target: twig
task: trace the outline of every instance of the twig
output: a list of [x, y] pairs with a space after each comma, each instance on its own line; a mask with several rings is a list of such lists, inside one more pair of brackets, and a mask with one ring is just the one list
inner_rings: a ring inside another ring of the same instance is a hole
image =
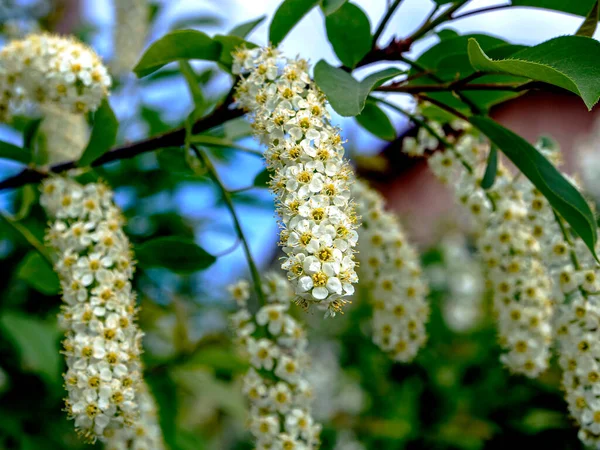
[[403, 0], [394, 0], [394, 2], [390, 5], [381, 21], [376, 30], [373, 36], [373, 40], [372, 42], [373, 48], [375, 48], [378, 40], [392, 16]]
[[441, 92], [464, 91], [506, 91], [519, 92], [531, 89], [540, 84], [539, 83], [531, 82], [517, 84], [513, 83], [491, 83], [465, 84], [455, 82], [435, 85], [394, 85], [380, 86], [374, 90], [381, 92], [392, 92], [417, 94], [425, 92]]
[[464, 114], [457, 110], [433, 98], [424, 95], [420, 95], [422, 96], [418, 96], [424, 101], [427, 101], [456, 116], [466, 121], [468, 121], [468, 117]]
[[[181, 127], [159, 135], [135, 142], [116, 147], [101, 156], [90, 164], [93, 168], [116, 160], [132, 158], [141, 154], [162, 148], [183, 145], [186, 133], [185, 128]], [[26, 184], [37, 183], [52, 174], [58, 174], [78, 167], [75, 160], [58, 164], [45, 169], [30, 167], [24, 169], [16, 175], [0, 182], [0, 190], [16, 188]], [[244, 111], [237, 109], [230, 109], [233, 99], [233, 88], [222, 104], [207, 116], [195, 122], [191, 131], [196, 134], [206, 131], [227, 121], [242, 116]]]
[[513, 7], [513, 5], [509, 4], [506, 4], [502, 5], [498, 5], [487, 7], [466, 12], [452, 17], [452, 20], [457, 20], [474, 15], [508, 8]]
[[231, 194], [224, 185], [216, 169], [208, 157], [193, 144], [191, 148], [198, 158], [206, 167], [210, 176], [221, 191], [224, 202], [229, 210], [233, 220], [236, 233], [243, 246], [252, 277], [255, 290], [259, 301], [261, 305], [266, 304], [263, 290], [260, 275], [251, 253], [247, 239], [246, 239], [234, 206], [232, 199]]

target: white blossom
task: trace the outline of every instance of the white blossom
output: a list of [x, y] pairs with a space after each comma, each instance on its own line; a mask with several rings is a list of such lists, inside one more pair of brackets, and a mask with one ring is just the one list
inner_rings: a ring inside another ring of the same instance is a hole
[[106, 68], [93, 50], [73, 38], [57, 36], [46, 33], [28, 35], [25, 39], [10, 41], [0, 52], [0, 119], [5, 120], [18, 111], [27, 103], [40, 104], [50, 103], [71, 113], [83, 113], [96, 110], [103, 99], [107, 96], [111, 81]]
[[[67, 391], [66, 408], [69, 416], [74, 418], [76, 428], [85, 439], [92, 441], [98, 438], [105, 441], [117, 433], [129, 433], [132, 428], [145, 429], [150, 422], [144, 408], [148, 408], [149, 395], [142, 383], [140, 358], [142, 333], [136, 323], [136, 301], [131, 286], [133, 258], [129, 242], [122, 229], [124, 221], [120, 212], [112, 201], [112, 192], [106, 185], [96, 183], [83, 186], [69, 179], [55, 177], [43, 181], [40, 202], [54, 222], [50, 225], [47, 235], [48, 243], [57, 251], [55, 268], [60, 277], [64, 300], [60, 321], [66, 332], [63, 345], [67, 368], [64, 378]], [[138, 449], [161, 448], [150, 444], [144, 446], [140, 436]]]
[[363, 224], [359, 231], [360, 236], [359, 257], [361, 276], [368, 284], [370, 299], [373, 305], [373, 341], [395, 360], [405, 362], [412, 360], [427, 340], [425, 325], [429, 316], [429, 306], [426, 300], [428, 289], [423, 278], [418, 255], [415, 250], [408, 242], [397, 218], [391, 213], [384, 210], [384, 200], [378, 193], [360, 180], [353, 184], [352, 193], [356, 200], [358, 213], [362, 218]]
[[236, 92], [236, 102], [249, 113], [255, 133], [268, 147], [265, 153], [267, 166], [271, 171], [271, 188], [276, 197], [278, 213], [282, 222], [281, 245], [286, 256], [282, 264], [294, 288], [299, 303], [305, 306], [316, 304], [327, 310], [327, 315], [335, 315], [346, 302], [345, 298], [354, 292], [353, 284], [358, 281], [354, 268], [354, 248], [357, 242], [357, 223], [349, 188], [354, 175], [346, 160], [339, 131], [331, 125], [325, 97], [308, 76], [308, 64], [305, 60], [283, 58], [277, 49], [268, 48], [253, 49], [240, 49], [234, 52], [233, 72], [242, 76]]
[[[552, 319], [554, 308], [550, 278], [536, 231], [528, 216], [531, 210], [518, 186], [518, 181], [500, 162], [493, 186], [486, 190], [481, 187], [480, 181], [485, 169], [489, 147], [463, 123], [457, 129], [462, 133], [453, 147], [434, 153], [429, 159], [429, 165], [434, 174], [443, 182], [453, 188], [457, 199], [466, 207], [476, 226], [478, 252], [485, 265], [489, 284], [493, 287], [495, 312], [497, 320], [500, 344], [505, 351], [500, 360], [512, 371], [534, 377], [547, 369], [552, 341]], [[432, 126], [439, 135], [444, 130], [438, 126]]]
[[[295, 295], [288, 280], [276, 273], [268, 273], [263, 277], [262, 286], [267, 302], [255, 315], [247, 309], [244, 301], [237, 312], [230, 317], [232, 326], [240, 352], [249, 359], [251, 367], [243, 378], [243, 391], [250, 405], [250, 415], [248, 427], [255, 440], [255, 449], [271, 449], [275, 448], [308, 450], [318, 448], [321, 426], [314, 421], [311, 411], [312, 389], [306, 378], [309, 359], [306, 353], [307, 342], [302, 325], [289, 315], [288, 310]], [[239, 286], [248, 287], [247, 283], [238, 282], [228, 289], [235, 296]]]

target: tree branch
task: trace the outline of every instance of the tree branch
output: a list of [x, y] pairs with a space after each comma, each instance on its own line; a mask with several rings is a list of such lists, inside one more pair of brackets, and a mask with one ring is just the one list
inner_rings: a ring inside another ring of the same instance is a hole
[[452, 83], [425, 85], [393, 85], [381, 86], [375, 89], [375, 91], [386, 92], [408, 93], [415, 94], [426, 92], [479, 91], [509, 91], [518, 92], [535, 88], [540, 87], [540, 83], [530, 82], [517, 84], [513, 83], [496, 83], [462, 84]]
[[[117, 160], [132, 158], [141, 154], [162, 148], [183, 145], [185, 138], [185, 128], [181, 127], [153, 137], [115, 147], [92, 162], [90, 166], [95, 167]], [[0, 190], [15, 188], [32, 183], [37, 183], [52, 174], [58, 174], [78, 167], [76, 160], [58, 164], [46, 169], [31, 167], [26, 168], [16, 175], [0, 182]], [[230, 109], [233, 99], [233, 88], [222, 104], [207, 116], [196, 121], [192, 128], [192, 134], [201, 133], [222, 124], [227, 121], [244, 115], [241, 109]]]

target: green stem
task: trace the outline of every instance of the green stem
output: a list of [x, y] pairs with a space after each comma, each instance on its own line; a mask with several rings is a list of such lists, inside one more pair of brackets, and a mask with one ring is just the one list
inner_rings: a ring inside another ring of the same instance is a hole
[[210, 176], [219, 188], [225, 203], [232, 217], [237, 236], [241, 242], [245, 253], [252, 277], [255, 290], [259, 301], [261, 305], [267, 304], [262, 287], [260, 275], [251, 253], [247, 239], [246, 239], [234, 206], [231, 195], [224, 185], [216, 169], [208, 157], [196, 147], [192, 144], [191, 148], [198, 158], [206, 167]]
[[433, 98], [423, 95], [419, 97], [421, 98], [421, 99], [435, 105], [448, 112], [449, 112], [459, 118], [466, 121], [470, 121], [466, 115], [444, 103], [437, 100]]
[[417, 40], [442, 23], [448, 20], [452, 19], [452, 14], [457, 10], [466, 4], [470, 0], [463, 0], [454, 4], [436, 18], [437, 19], [432, 20], [433, 16], [437, 10], [437, 6], [420, 28], [413, 33], [408, 39], [409, 41], [413, 42]]
[[474, 169], [456, 150], [453, 144], [451, 143], [438, 133], [425, 121], [415, 115], [396, 105], [382, 99], [376, 98], [377, 101], [393, 109], [409, 118], [409, 119], [425, 129], [447, 148], [452, 151], [461, 163], [470, 174], [474, 173]]
[[43, 243], [38, 240], [27, 228], [18, 222], [8, 214], [0, 212], [0, 216], [4, 219], [6, 223], [18, 233], [23, 236], [24, 239], [39, 252], [42, 257], [54, 268], [54, 262], [51, 257]]
[[257, 156], [262, 157], [263, 155], [261, 151], [246, 147], [238, 144], [232, 140], [206, 135], [197, 135], [195, 136], [190, 136], [189, 141], [191, 144], [195, 144], [218, 147], [226, 148], [230, 148], [234, 149]]
[[402, 2], [404, 0], [395, 0], [389, 7], [386, 13], [381, 22], [378, 26], [373, 36], [372, 45], [373, 49], [377, 46], [377, 42], [384, 30], [387, 24], [396, 10]]
[[425, 121], [401, 107], [381, 98], [371, 97], [378, 102], [387, 106], [405, 116], [409, 118], [409, 119], [425, 129], [446, 147], [452, 147], [452, 144], [439, 134]]

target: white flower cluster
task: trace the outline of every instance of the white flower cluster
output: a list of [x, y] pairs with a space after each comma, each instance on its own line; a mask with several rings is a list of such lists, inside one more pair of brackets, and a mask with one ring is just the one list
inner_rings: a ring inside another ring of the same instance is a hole
[[6, 120], [16, 111], [20, 110], [25, 104], [32, 103], [36, 104], [53, 103], [68, 111], [75, 113], [83, 113], [96, 110], [107, 93], [112, 81], [106, 68], [93, 50], [73, 38], [56, 36], [45, 33], [31, 35], [21, 40], [10, 41], [0, 52], [0, 119]]
[[[579, 437], [587, 445], [600, 449], [600, 344], [600, 282], [600, 267], [582, 240], [572, 232], [559, 216], [555, 215], [548, 201], [527, 180], [521, 180], [519, 187], [530, 207], [529, 217], [539, 235], [544, 253], [544, 259], [548, 266], [554, 282], [554, 295], [559, 304], [555, 325], [559, 354], [559, 363], [563, 371], [563, 386], [570, 412], [580, 426]], [[557, 166], [561, 161], [561, 153], [539, 142], [537, 148]]]
[[122, 428], [115, 430], [105, 430], [106, 439], [105, 450], [165, 450], [165, 445], [163, 439], [162, 432], [158, 423], [158, 417], [157, 408], [154, 400], [147, 387], [146, 383], [142, 382], [137, 396], [140, 414], [138, 419], [133, 427]]
[[360, 236], [359, 257], [361, 276], [368, 284], [369, 292], [374, 309], [373, 318], [373, 341], [394, 360], [404, 362], [411, 361], [427, 340], [425, 325], [429, 317], [429, 306], [426, 300], [428, 288], [423, 278], [418, 254], [407, 240], [396, 216], [384, 210], [384, 199], [374, 190], [361, 181], [357, 181], [352, 187], [352, 195], [356, 198], [357, 212], [362, 217], [362, 225], [359, 231]]
[[249, 113], [255, 132], [268, 146], [265, 154], [268, 168], [272, 171], [270, 184], [277, 201], [277, 209], [282, 222], [281, 245], [286, 256], [282, 266], [288, 273], [299, 302], [304, 305], [318, 304], [333, 315], [346, 303], [345, 297], [352, 295], [354, 291], [353, 283], [358, 281], [354, 266], [354, 248], [357, 242], [357, 223], [349, 190], [354, 174], [345, 158], [339, 130], [331, 126], [325, 96], [312, 82], [308, 73], [308, 63], [300, 58], [292, 60], [282, 57], [277, 49], [269, 48], [241, 49], [234, 52], [234, 72], [243, 76], [237, 87], [237, 103]]
[[60, 276], [64, 303], [60, 319], [67, 333], [63, 345], [68, 371], [63, 375], [67, 391], [66, 410], [80, 433], [87, 440], [104, 439], [104, 430], [133, 425], [139, 413], [139, 402], [136, 394], [140, 386], [141, 376], [140, 355], [142, 334], [136, 324], [135, 296], [130, 282], [134, 268], [129, 241], [122, 229], [124, 220], [120, 211], [112, 202], [112, 192], [104, 184], [96, 183], [83, 186], [72, 180], [64, 178], [51, 178], [43, 182], [40, 202], [53, 221], [47, 233], [48, 242], [57, 252], [56, 270]]
[[111, 63], [111, 69], [115, 75], [122, 75], [130, 72], [138, 60], [144, 47], [149, 25], [149, 19], [148, 15], [150, 8], [147, 0], [114, 0], [114, 4], [116, 15], [116, 22], [114, 30], [113, 55]]
[[241, 308], [231, 316], [231, 322], [240, 348], [243, 354], [248, 357], [252, 366], [244, 376], [243, 389], [250, 403], [250, 415], [248, 426], [256, 441], [255, 450], [279, 449], [306, 450], [319, 448], [321, 426], [315, 422], [311, 414], [311, 403], [313, 396], [313, 391], [305, 376], [305, 370], [310, 362], [306, 352], [307, 342], [304, 327], [287, 313], [294, 294], [288, 281], [281, 275], [272, 273], [265, 275], [263, 285], [265, 292], [267, 304], [262, 306], [255, 315], [248, 310], [246, 304], [249, 290], [247, 282], [240, 282], [229, 289]]
[[[506, 350], [501, 359], [508, 369], [534, 378], [547, 368], [552, 340], [552, 317], [553, 313], [552, 284], [543, 260], [540, 245], [533, 227], [528, 218], [530, 208], [515, 185], [515, 179], [506, 168], [499, 164], [494, 184], [490, 189], [485, 190], [479, 184], [486, 166], [488, 146], [482, 143], [479, 137], [465, 132], [457, 141], [454, 147], [434, 153], [429, 159], [429, 166], [439, 179], [453, 187], [456, 196], [467, 208], [478, 227], [477, 247], [488, 271], [487, 276], [494, 292], [494, 306], [498, 324], [500, 345]], [[468, 128], [463, 122], [458, 125], [463, 129]]]

